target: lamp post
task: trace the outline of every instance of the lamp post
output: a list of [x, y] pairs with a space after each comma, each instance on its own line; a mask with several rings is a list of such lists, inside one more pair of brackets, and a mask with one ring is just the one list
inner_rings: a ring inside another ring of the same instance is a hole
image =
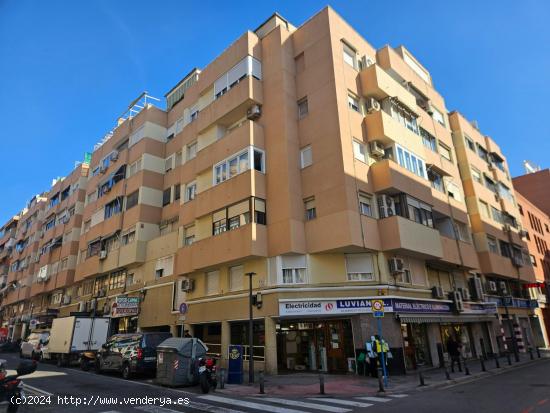
[[254, 272], [249, 272], [245, 274], [249, 277], [249, 337], [248, 341], [249, 345], [249, 384], [254, 384], [254, 371], [253, 348], [253, 306], [252, 283], [252, 278], [257, 274]]

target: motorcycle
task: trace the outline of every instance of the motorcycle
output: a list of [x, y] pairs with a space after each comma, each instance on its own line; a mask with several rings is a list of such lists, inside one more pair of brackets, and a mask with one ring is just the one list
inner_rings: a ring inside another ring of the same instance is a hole
[[210, 389], [215, 390], [217, 386], [216, 369], [216, 360], [212, 358], [205, 358], [199, 358], [199, 370], [198, 368], [199, 376], [199, 381], [202, 393], [209, 393]]
[[13, 413], [17, 412], [20, 403], [17, 403], [17, 399], [21, 400], [25, 398], [25, 393], [23, 387], [23, 382], [18, 378], [21, 376], [33, 373], [36, 369], [38, 363], [34, 360], [30, 361], [21, 361], [17, 369], [17, 374], [8, 376], [6, 370], [7, 360], [0, 360], [0, 411], [4, 411], [8, 413]]
[[96, 352], [92, 351], [86, 351], [81, 354], [80, 361], [80, 366], [83, 371], [88, 371], [95, 367], [96, 365]]

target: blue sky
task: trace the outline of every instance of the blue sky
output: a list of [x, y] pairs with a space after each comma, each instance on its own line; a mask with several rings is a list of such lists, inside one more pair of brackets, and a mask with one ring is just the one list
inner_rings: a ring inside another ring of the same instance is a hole
[[[72, 168], [115, 123], [116, 118], [142, 90], [160, 98], [192, 68], [205, 66], [246, 30], [255, 28], [276, 10], [298, 26], [328, 3], [313, 1], [204, 2], [123, 0], [57, 1], [0, 0], [0, 168], [0, 178], [3, 182], [0, 200], [0, 224], [19, 211], [33, 195], [49, 188], [52, 178], [69, 173]], [[481, 129], [499, 143], [508, 159], [513, 177], [522, 173], [521, 161], [529, 159], [547, 168], [550, 149], [550, 125], [547, 107], [550, 88], [550, 1], [399, 1], [358, 1], [336, 1], [330, 4], [375, 47], [404, 44], [430, 70], [436, 87], [445, 98], [449, 110], [458, 109], [467, 117], [478, 121]]]

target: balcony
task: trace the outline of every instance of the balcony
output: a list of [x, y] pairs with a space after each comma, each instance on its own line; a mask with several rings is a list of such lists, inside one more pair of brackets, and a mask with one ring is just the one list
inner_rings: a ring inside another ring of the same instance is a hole
[[459, 266], [464, 269], [474, 269], [479, 268], [477, 253], [473, 245], [463, 241], [457, 240], [443, 236], [441, 236], [441, 243], [443, 251], [443, 256], [440, 260], [455, 266]]
[[262, 82], [251, 76], [248, 76], [201, 111], [197, 120], [197, 131], [202, 131], [214, 123], [222, 121], [229, 114], [239, 108], [243, 108], [243, 114], [246, 114], [246, 109], [253, 104], [263, 104], [263, 95]]
[[365, 96], [372, 97], [380, 101], [389, 97], [397, 97], [398, 100], [410, 109], [414, 111], [416, 107], [416, 98], [406, 89], [379, 66], [377, 64], [373, 64], [360, 72], [360, 79], [362, 91]]
[[55, 288], [63, 288], [71, 285], [74, 281], [75, 270], [68, 269], [66, 270], [60, 271], [56, 274], [55, 279]]
[[267, 226], [258, 224], [252, 223], [233, 230], [227, 231], [219, 235], [213, 236], [197, 241], [191, 245], [178, 250], [176, 262], [176, 268], [175, 273], [180, 274], [185, 274], [222, 264], [251, 257], [267, 257]]
[[421, 258], [438, 259], [443, 257], [443, 251], [440, 239], [439, 231], [399, 216], [394, 216], [378, 220], [378, 226], [380, 234], [383, 251], [391, 251]]
[[139, 264], [145, 262], [146, 256], [147, 241], [139, 241], [137, 240], [133, 242], [126, 245], [122, 245], [119, 250], [119, 261], [118, 263], [120, 267], [127, 266], [131, 266], [135, 264]]
[[404, 168], [392, 160], [384, 159], [372, 165], [370, 169], [372, 174], [373, 187], [375, 192], [387, 192], [391, 193], [400, 192], [406, 193], [416, 198], [428, 203], [432, 204], [432, 192], [429, 181], [418, 176]]
[[528, 282], [535, 282], [535, 277], [533, 267], [529, 265], [520, 267], [518, 268], [513, 265], [511, 259], [488, 251], [478, 252], [481, 272], [488, 274], [496, 274], [500, 276], [522, 280]]
[[385, 146], [391, 146], [396, 143], [408, 149], [419, 156], [423, 157], [425, 149], [420, 136], [413, 132], [403, 125], [394, 119], [387, 113], [383, 109], [366, 114], [364, 121], [364, 125], [366, 129], [368, 142], [378, 140]]

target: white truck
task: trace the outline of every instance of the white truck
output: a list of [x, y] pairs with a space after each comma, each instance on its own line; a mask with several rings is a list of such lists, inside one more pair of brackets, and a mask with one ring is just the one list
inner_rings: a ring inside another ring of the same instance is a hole
[[70, 364], [75, 361], [81, 361], [81, 357], [85, 352], [88, 357], [100, 349], [107, 340], [109, 332], [109, 327], [110, 319], [105, 317], [92, 317], [71, 316], [53, 319], [48, 346], [48, 351], [51, 359], [56, 361], [58, 366], [62, 366]]

